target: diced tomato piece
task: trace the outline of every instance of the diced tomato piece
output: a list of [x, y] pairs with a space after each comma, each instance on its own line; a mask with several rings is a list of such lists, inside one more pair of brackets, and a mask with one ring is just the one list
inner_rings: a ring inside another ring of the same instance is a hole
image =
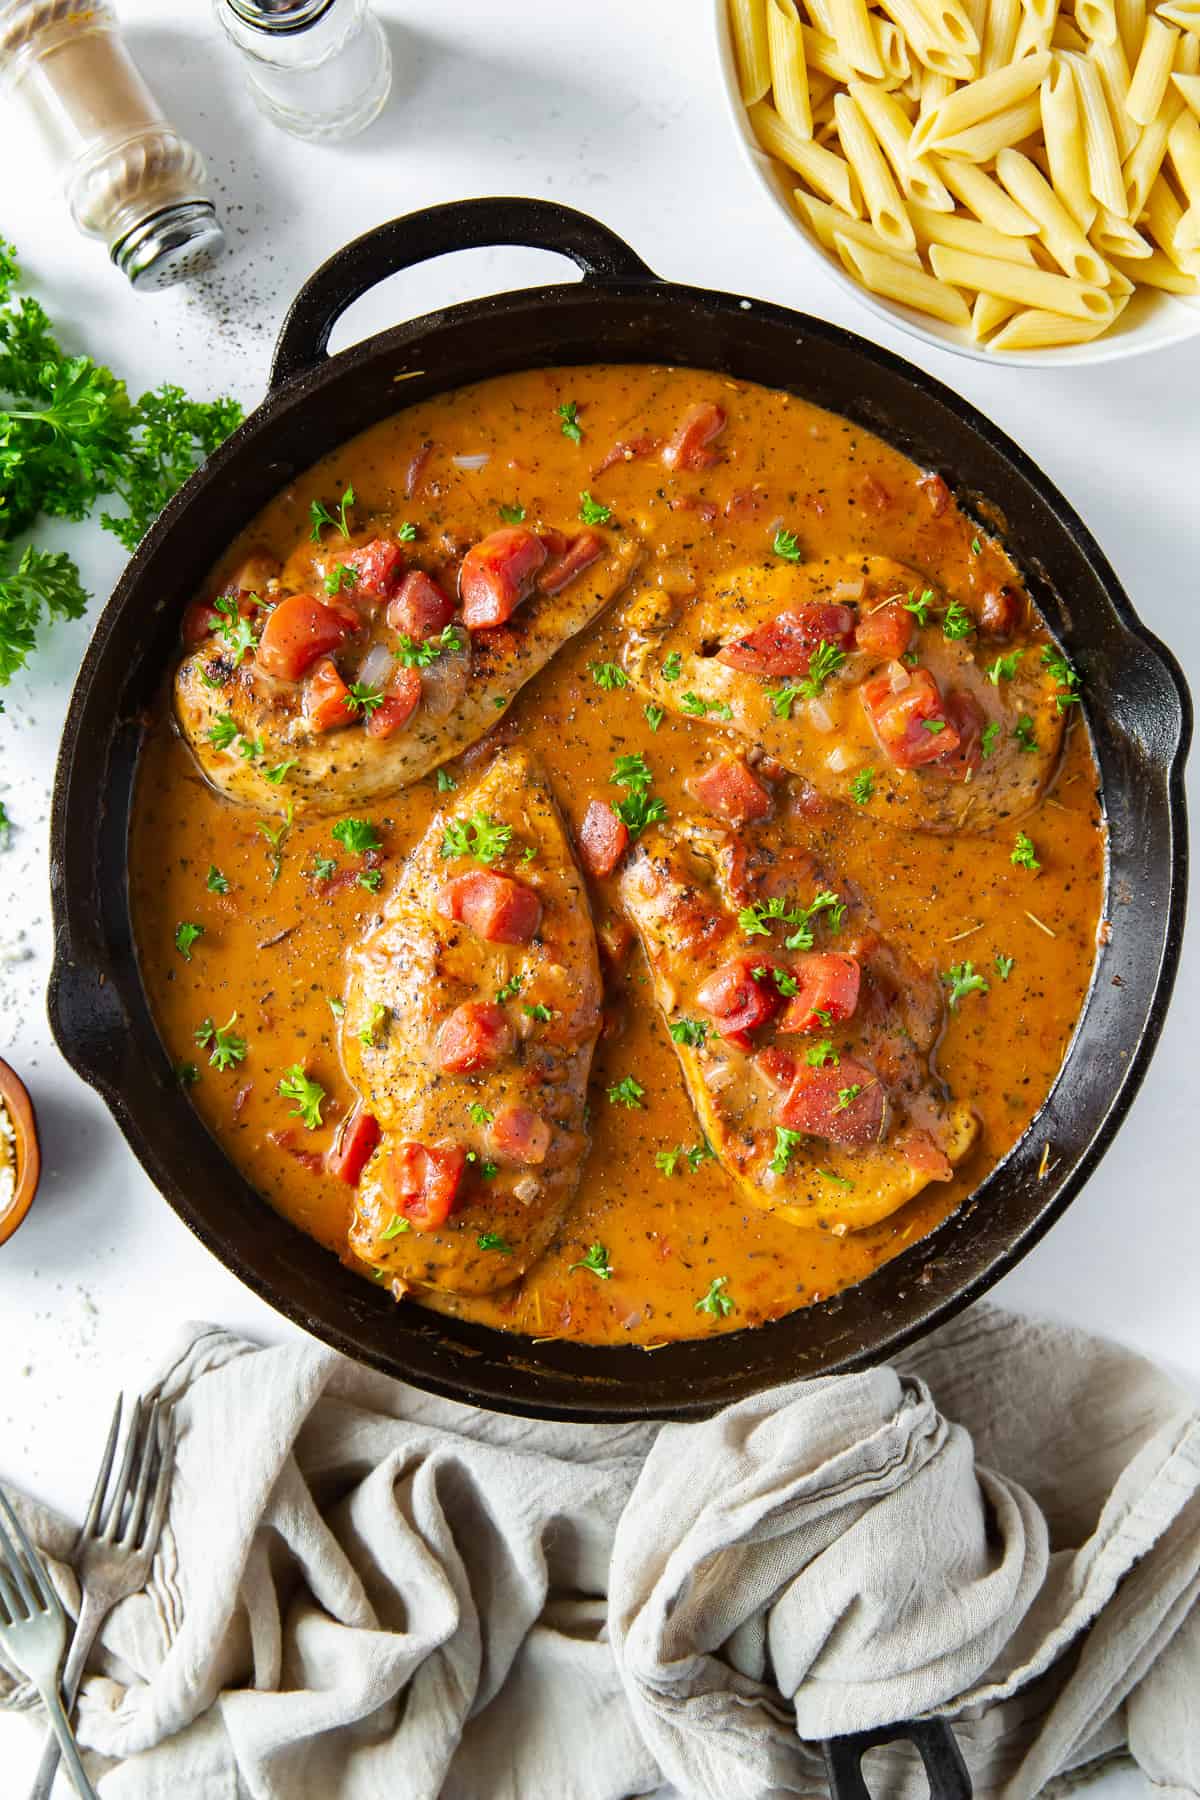
[[693, 495], [677, 495], [668, 501], [669, 510], [694, 512], [703, 523], [710, 523], [717, 518], [719, 509], [715, 503], [703, 500]]
[[466, 1167], [466, 1152], [461, 1146], [429, 1146], [413, 1141], [404, 1141], [390, 1155], [386, 1184], [398, 1204], [397, 1209], [417, 1231], [435, 1230], [447, 1220], [457, 1197]]
[[511, 1051], [514, 1041], [512, 1027], [502, 1007], [492, 1002], [469, 1001], [458, 1006], [445, 1021], [438, 1033], [436, 1052], [439, 1068], [448, 1073], [473, 1073], [492, 1066]]
[[754, 1059], [755, 1064], [774, 1085], [782, 1090], [790, 1088], [794, 1079], [796, 1068], [795, 1058], [777, 1046], [770, 1046], [757, 1053]]
[[857, 648], [869, 654], [899, 661], [908, 648], [913, 632], [913, 617], [901, 603], [892, 601], [867, 613], [859, 619], [855, 629], [855, 641]]
[[779, 1023], [781, 1032], [807, 1032], [825, 1028], [826, 1023], [841, 1023], [853, 1015], [858, 1004], [861, 976], [860, 963], [852, 956], [835, 952], [815, 952], [798, 955], [789, 967], [798, 984], [798, 993], [791, 998]]
[[855, 617], [850, 608], [839, 604], [812, 603], [780, 614], [772, 621], [725, 645], [718, 653], [718, 660], [735, 669], [761, 676], [803, 675], [807, 673], [812, 653], [823, 640], [847, 651], [854, 642]]
[[[793, 1084], [779, 1112], [780, 1123], [790, 1130], [804, 1132], [848, 1147], [861, 1147], [877, 1141], [882, 1134], [886, 1105], [885, 1091], [873, 1070], [845, 1055], [836, 1068], [813, 1069], [804, 1063], [798, 1066]], [[860, 1091], [849, 1097], [855, 1087]]]
[[535, 891], [523, 883], [490, 871], [476, 870], [453, 879], [444, 886], [436, 904], [442, 915], [463, 923], [477, 936], [486, 941], [513, 944], [527, 944], [533, 937], [541, 920], [542, 904]]
[[490, 1143], [495, 1152], [504, 1159], [528, 1165], [540, 1164], [544, 1161], [551, 1142], [552, 1130], [548, 1121], [529, 1107], [512, 1104], [497, 1113], [490, 1127]]
[[359, 628], [361, 623], [349, 609], [329, 607], [311, 595], [302, 593], [287, 596], [277, 605], [268, 618], [257, 648], [257, 661], [269, 674], [283, 679], [298, 680], [313, 663], [336, 648]]
[[772, 809], [772, 794], [741, 758], [731, 757], [714, 762], [690, 783], [693, 794], [708, 811], [723, 817], [736, 827], [767, 817]]
[[778, 1009], [780, 1000], [773, 981], [756, 982], [751, 971], [758, 964], [743, 958], [721, 966], [697, 990], [697, 1003], [713, 1019], [719, 1035], [744, 1051], [750, 1051], [750, 1033], [768, 1021]]
[[910, 671], [906, 684], [895, 690], [889, 673], [875, 677], [862, 684], [861, 691], [864, 706], [883, 749], [898, 767], [909, 769], [923, 766], [953, 753], [959, 746], [959, 734], [947, 716], [941, 693], [932, 674], [923, 666]]
[[940, 474], [928, 473], [919, 479], [917, 485], [926, 496], [933, 518], [939, 518], [944, 514], [950, 504], [951, 496], [949, 488]]
[[426, 440], [414, 452], [407, 466], [404, 489], [406, 498], [412, 498], [433, 451], [434, 446], [432, 440]]
[[[194, 600], [185, 610], [181, 630], [185, 647], [193, 648], [218, 629], [226, 617], [216, 610], [215, 600]], [[236, 590], [237, 608], [239, 616], [252, 619], [261, 611], [261, 601], [258, 592], [247, 590]], [[232, 592], [218, 596], [223, 599], [235, 597]]]
[[327, 657], [316, 664], [305, 685], [305, 709], [310, 728], [316, 732], [323, 732], [354, 724], [360, 715], [348, 702], [349, 690], [332, 659]]
[[896, 1147], [914, 1169], [936, 1181], [947, 1181], [953, 1178], [953, 1168], [949, 1159], [927, 1130], [915, 1126], [898, 1142]]
[[662, 462], [670, 470], [696, 470], [706, 468], [718, 460], [717, 453], [708, 447], [726, 426], [726, 415], [722, 408], [713, 402], [707, 401], [693, 406], [684, 417], [662, 452]]
[[983, 595], [979, 616], [980, 629], [989, 636], [1006, 640], [1013, 635], [1021, 622], [1022, 602], [1015, 589], [1006, 585], [998, 588], [989, 588]]
[[422, 640], [441, 632], [450, 622], [454, 613], [454, 603], [423, 570], [411, 570], [405, 576], [398, 591], [387, 606], [386, 621], [390, 627], [414, 639]]
[[940, 761], [964, 772], [978, 768], [982, 762], [981, 741], [986, 718], [985, 712], [974, 696], [964, 690], [952, 689], [945, 695], [944, 706], [945, 714], [958, 739], [956, 747], [944, 754]]
[[538, 590], [549, 595], [556, 595], [589, 566], [600, 557], [604, 549], [604, 541], [593, 531], [587, 530], [578, 534], [561, 553], [543, 568], [537, 579]]
[[378, 1122], [374, 1116], [357, 1107], [345, 1121], [335, 1143], [326, 1155], [325, 1166], [330, 1174], [351, 1186], [357, 1186], [366, 1163], [375, 1150], [381, 1135]]
[[593, 477], [598, 477], [617, 464], [630, 461], [653, 453], [660, 445], [660, 440], [648, 434], [642, 434], [635, 438], [623, 441], [619, 440], [613, 445], [593, 471]]
[[862, 482], [860, 490], [864, 504], [877, 512], [882, 512], [891, 507], [892, 497], [888, 489], [874, 476], [869, 474]]
[[357, 573], [357, 581], [346, 591], [353, 600], [387, 600], [395, 591], [404, 566], [404, 553], [398, 542], [384, 538], [378, 538], [336, 557], [336, 563], [352, 569]]
[[724, 507], [725, 516], [730, 517], [755, 516], [765, 507], [769, 499], [768, 491], [762, 486], [757, 484], [750, 488], [737, 489], [731, 494]]
[[629, 843], [629, 831], [612, 807], [605, 801], [593, 800], [589, 805], [579, 830], [578, 843], [580, 858], [587, 873], [598, 879], [611, 875]]
[[381, 704], [370, 711], [365, 728], [368, 736], [379, 739], [385, 739], [407, 724], [420, 702], [422, 695], [422, 684], [419, 672], [415, 669], [401, 667], [394, 672]]
[[459, 588], [465, 625], [472, 630], [504, 624], [530, 592], [533, 580], [546, 561], [548, 552], [540, 537], [524, 527], [506, 527], [491, 533], [469, 550], [460, 567]]

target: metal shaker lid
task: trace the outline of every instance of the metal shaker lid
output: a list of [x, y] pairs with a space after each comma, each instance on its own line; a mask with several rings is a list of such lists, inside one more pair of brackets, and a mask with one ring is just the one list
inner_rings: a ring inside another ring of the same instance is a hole
[[198, 272], [220, 254], [226, 241], [212, 202], [198, 197], [160, 209], [140, 222], [111, 246], [111, 260], [124, 272], [136, 290], [163, 289]]
[[304, 30], [310, 27], [334, 4], [334, 0], [225, 0], [225, 3], [241, 22], [267, 33], [280, 35]]

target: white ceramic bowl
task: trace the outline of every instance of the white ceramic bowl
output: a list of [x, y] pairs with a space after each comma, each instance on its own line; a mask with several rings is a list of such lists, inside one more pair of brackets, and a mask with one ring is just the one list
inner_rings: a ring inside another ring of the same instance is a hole
[[1200, 333], [1200, 300], [1140, 287], [1112, 329], [1091, 343], [1022, 352], [995, 352], [974, 341], [965, 330], [873, 294], [850, 277], [837, 259], [829, 256], [798, 218], [791, 195], [800, 180], [760, 149], [741, 99], [726, 0], [712, 0], [718, 57], [731, 123], [744, 159], [773, 200], [800, 252], [820, 262], [833, 279], [865, 308], [911, 335], [937, 347], [990, 365], [1065, 366], [1093, 365], [1127, 358], [1184, 341]]

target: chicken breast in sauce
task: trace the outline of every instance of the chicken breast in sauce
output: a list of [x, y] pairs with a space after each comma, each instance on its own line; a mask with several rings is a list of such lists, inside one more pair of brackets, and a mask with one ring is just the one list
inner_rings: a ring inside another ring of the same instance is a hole
[[487, 771], [437, 817], [411, 853], [378, 927], [352, 957], [342, 1033], [343, 1060], [363, 1106], [382, 1134], [360, 1182], [349, 1244], [358, 1259], [390, 1275], [398, 1294], [410, 1288], [481, 1294], [514, 1282], [541, 1255], [573, 1197], [589, 1141], [585, 1121], [586, 1085], [600, 1024], [601, 992], [596, 942], [587, 898], [555, 800], [538, 763], [523, 751], [498, 752]]
[[653, 829], [634, 846], [619, 881], [621, 903], [643, 942], [661, 1009], [705, 1137], [747, 1201], [797, 1226], [842, 1232], [865, 1227], [895, 1211], [933, 1180], [947, 1180], [975, 1142], [978, 1122], [969, 1106], [947, 1100], [929, 1062], [944, 1020], [938, 981], [882, 939], [862, 898], [848, 884], [832, 881], [807, 851], [752, 849], [740, 838], [693, 825]]
[[939, 832], [982, 831], [1033, 808], [1057, 764], [1065, 724], [1051, 648], [1030, 636], [1024, 602], [1014, 594], [989, 595], [976, 614], [910, 567], [880, 556], [834, 557], [798, 566], [777, 563], [745, 566], [688, 596], [646, 593], [629, 606], [626, 669], [660, 707], [722, 724], [754, 742], [828, 798], [857, 805], [889, 826]]
[[591, 622], [626, 584], [640, 553], [635, 540], [587, 530], [573, 534], [511, 527], [493, 532], [469, 549], [455, 566], [386, 535], [357, 540], [335, 530], [315, 549], [307, 545], [286, 564], [252, 554], [212, 600], [193, 602], [184, 619], [185, 654], [175, 675], [174, 706], [180, 728], [207, 778], [231, 799], [269, 811], [342, 809], [407, 787], [478, 740], [562, 645]]

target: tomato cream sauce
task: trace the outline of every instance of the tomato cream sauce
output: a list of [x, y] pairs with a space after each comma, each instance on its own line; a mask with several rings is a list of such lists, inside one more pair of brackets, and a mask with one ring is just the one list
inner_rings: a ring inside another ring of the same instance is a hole
[[[652, 1344], [761, 1324], [858, 1282], [952, 1213], [1028, 1127], [1058, 1073], [1092, 976], [1104, 888], [1104, 839], [1096, 772], [1082, 717], [1072, 717], [1056, 775], [1034, 810], [979, 837], [889, 831], [848, 805], [804, 806], [801, 783], [779, 783], [776, 834], [812, 849], [835, 875], [857, 883], [895, 944], [940, 973], [968, 959], [989, 985], [948, 1009], [936, 1065], [949, 1091], [979, 1114], [980, 1140], [951, 1182], [934, 1182], [901, 1210], [862, 1231], [799, 1230], [747, 1205], [704, 1147], [638, 948], [609, 980], [606, 1019], [590, 1083], [591, 1145], [576, 1197], [551, 1248], [521, 1281], [488, 1297], [437, 1297], [438, 1308], [535, 1337]], [[687, 369], [598, 366], [519, 372], [412, 406], [331, 453], [266, 508], [214, 573], [216, 583], [253, 548], [285, 559], [307, 541], [311, 501], [334, 502], [352, 482], [358, 523], [382, 534], [413, 525], [412, 555], [429, 560], [447, 530], [463, 548], [499, 526], [502, 508], [523, 507], [528, 524], [577, 531], [581, 492], [588, 491], [645, 545], [634, 586], [687, 590], [741, 564], [764, 561], [780, 526], [796, 535], [805, 559], [872, 553], [916, 567], [949, 596], [1020, 581], [1000, 546], [906, 459], [864, 430], [787, 394]], [[391, 881], [440, 800], [435, 775], [377, 802], [341, 809], [374, 823], [382, 839], [378, 893], [357, 883], [363, 864], [331, 835], [340, 814], [298, 810], [291, 821], [230, 802], [207, 784], [175, 726], [166, 690], [143, 747], [129, 862], [142, 975], [165, 1044], [203, 1121], [253, 1187], [297, 1227], [346, 1260], [353, 1191], [324, 1171], [322, 1157], [356, 1098], [338, 1057], [338, 1021], [348, 953], [377, 921]], [[569, 828], [576, 831], [592, 797], [617, 798], [609, 780], [616, 757], [641, 752], [671, 816], [697, 812], [684, 783], [724, 741], [719, 723], [665, 715], [653, 730], [637, 690], [599, 687], [594, 667], [622, 659], [620, 598], [523, 689], [492, 738], [526, 745], [542, 759]], [[615, 444], [667, 438], [691, 405], [715, 400], [729, 417], [713, 467], [672, 474], [652, 452], [597, 470]], [[321, 1127], [308, 1130], [277, 1090], [283, 1071], [299, 1062], [326, 1091]], [[222, 1072], [195, 1035], [234, 1016], [247, 1054]], [[616, 879], [591, 885], [597, 925], [614, 915]], [[645, 1091], [640, 1107], [611, 1104], [607, 1090], [632, 1075]], [[1033, 839], [1040, 873], [1012, 863], [1015, 829]], [[575, 1267], [596, 1242], [607, 1249], [611, 1278]], [[696, 1309], [718, 1276], [733, 1307], [725, 1314]], [[203, 927], [185, 959], [175, 945], [181, 922]], [[582, 441], [567, 435], [559, 408], [574, 404]], [[317, 878], [317, 859], [335, 859], [337, 871]], [[488, 739], [463, 760], [478, 768]]]

